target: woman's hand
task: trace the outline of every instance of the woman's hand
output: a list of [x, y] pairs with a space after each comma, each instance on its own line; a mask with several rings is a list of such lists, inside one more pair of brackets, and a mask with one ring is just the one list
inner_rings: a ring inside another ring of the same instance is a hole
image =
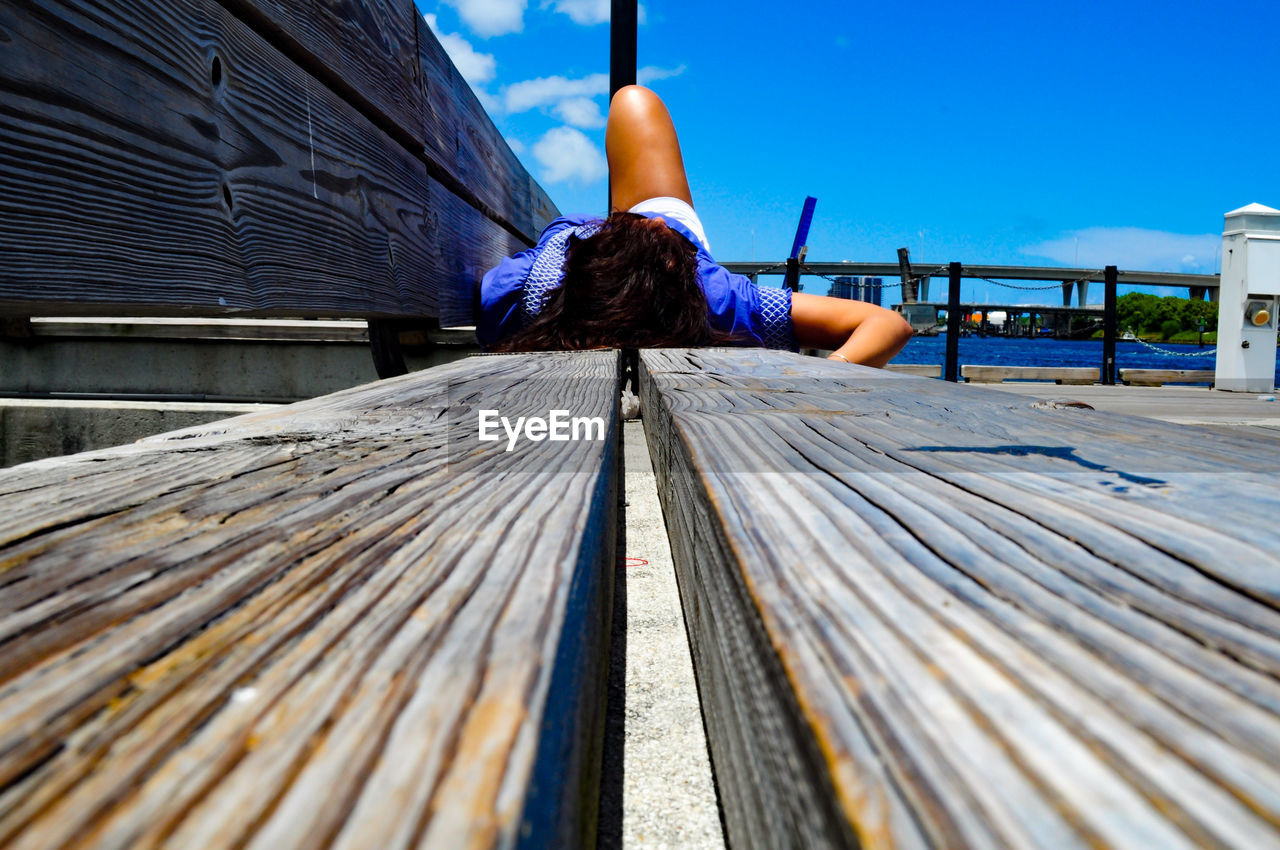
[[883, 367], [905, 346], [912, 336], [911, 325], [899, 313], [864, 302], [795, 292], [792, 298], [791, 316], [798, 345], [803, 348], [833, 349], [832, 359], [878, 367]]

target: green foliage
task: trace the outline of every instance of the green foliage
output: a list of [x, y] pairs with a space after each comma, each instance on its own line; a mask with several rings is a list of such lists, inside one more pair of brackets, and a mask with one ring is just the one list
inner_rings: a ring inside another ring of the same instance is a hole
[[1170, 296], [1161, 297], [1145, 293], [1133, 292], [1120, 296], [1117, 300], [1118, 326], [1121, 332], [1128, 330], [1140, 336], [1157, 334], [1167, 340], [1180, 333], [1197, 330], [1202, 322], [1207, 331], [1217, 327], [1217, 303]]
[[[1201, 342], [1201, 335], [1195, 329], [1190, 331], [1182, 331], [1171, 337], [1165, 340], [1170, 342], [1193, 343]], [[1203, 341], [1206, 346], [1216, 344], [1216, 325], [1213, 325], [1215, 330], [1206, 330], [1203, 334]]]

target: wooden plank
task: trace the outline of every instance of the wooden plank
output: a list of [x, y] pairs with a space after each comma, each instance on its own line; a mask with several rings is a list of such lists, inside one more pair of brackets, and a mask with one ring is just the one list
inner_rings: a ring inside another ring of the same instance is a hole
[[441, 46], [412, 0], [371, 0], [357, 5], [339, 0], [313, 0], [304, 4], [282, 0], [228, 0], [231, 7], [253, 22], [263, 19], [270, 36], [279, 36], [304, 67], [316, 68], [321, 79], [350, 101], [360, 103], [363, 112], [398, 139], [428, 158], [430, 172], [456, 193], [474, 201], [490, 215], [532, 242], [558, 212], [543, 189], [530, 177]]
[[201, 319], [110, 317], [85, 318], [81, 320], [39, 317], [31, 320], [29, 337], [39, 339], [186, 339], [320, 342], [368, 344], [367, 323], [359, 320]]
[[[0, 755], [0, 844], [7, 847], [253, 847], [292, 848], [586, 846], [593, 827], [616, 517], [619, 357], [616, 351], [478, 358], [125, 447], [29, 464], [0, 474]], [[602, 440], [478, 442], [477, 411], [491, 405], [507, 416], [548, 416], [549, 407], [603, 420]]]
[[704, 350], [642, 353], [641, 397], [681, 586], [730, 842], [736, 846], [1019, 847], [1280, 847], [1280, 533], [1267, 518], [1280, 509], [1280, 458], [1256, 456], [1249, 439], [777, 352]]
[[417, 19], [421, 16], [412, 0], [362, 0], [358, 4], [342, 0], [228, 0], [227, 4], [232, 11], [346, 99], [379, 124], [389, 124], [415, 140], [420, 149], [423, 139], [425, 103], [417, 58]]
[[1125, 368], [1119, 370], [1121, 381], [1126, 384], [1141, 386], [1161, 386], [1165, 384], [1205, 383], [1212, 384], [1215, 378], [1215, 371], [1211, 369], [1206, 370], [1198, 369], [1149, 369]]
[[885, 368], [889, 371], [898, 373], [923, 377], [940, 378], [942, 375], [942, 364], [898, 364], [890, 363]]
[[423, 18], [418, 16], [419, 57], [427, 102], [426, 153], [451, 178], [474, 192], [480, 203], [510, 223], [533, 242], [546, 224], [559, 215], [557, 208], [543, 189], [525, 170]]
[[126, 7], [83, 0], [5, 3], [0, 9], [0, 29], [11, 35], [3, 47], [0, 81], [6, 92], [0, 123], [6, 142], [0, 156], [0, 246], [7, 260], [0, 281], [0, 313], [99, 315], [123, 310], [136, 315], [436, 316], [445, 324], [470, 323], [472, 290], [485, 270], [525, 243], [427, 175], [426, 166], [212, 0], [141, 0]]
[[1052, 381], [1058, 384], [1091, 384], [1100, 380], [1100, 369], [1091, 367], [1037, 367], [1013, 366], [976, 365], [967, 364], [961, 366], [961, 377], [973, 382], [999, 382], [1010, 380]]

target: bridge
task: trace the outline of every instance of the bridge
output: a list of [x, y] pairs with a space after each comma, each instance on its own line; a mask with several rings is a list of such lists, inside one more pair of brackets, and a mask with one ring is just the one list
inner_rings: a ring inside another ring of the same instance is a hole
[[[1087, 306], [1087, 288], [1089, 283], [1106, 283], [1106, 269], [975, 264], [964, 263], [961, 277], [982, 279], [997, 283], [1001, 281], [1061, 281], [1064, 305], [1070, 303], [1073, 287], [1077, 294], [1077, 305]], [[1208, 297], [1216, 301], [1219, 275], [1117, 269], [1117, 284], [1187, 288], [1192, 299]], [[890, 278], [900, 276], [901, 266], [897, 263], [855, 262], [806, 262], [799, 264], [799, 274], [823, 276], [860, 276]], [[755, 278], [762, 275], [783, 275], [787, 274], [786, 261], [770, 264], [742, 261], [734, 261], [722, 264], [732, 271]], [[928, 286], [931, 276], [948, 274], [949, 263], [932, 264], [915, 262], [913, 279], [920, 283], [920, 298], [928, 300]], [[934, 271], [921, 273], [922, 268]]]

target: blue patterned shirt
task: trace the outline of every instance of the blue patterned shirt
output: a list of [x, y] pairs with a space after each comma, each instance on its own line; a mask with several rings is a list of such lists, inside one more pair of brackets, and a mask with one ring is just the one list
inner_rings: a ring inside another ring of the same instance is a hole
[[[588, 215], [572, 215], [555, 219], [545, 228], [536, 247], [508, 258], [486, 274], [481, 283], [477, 336], [482, 346], [489, 347], [520, 330], [539, 312], [548, 292], [561, 284], [570, 235], [586, 238], [597, 231], [602, 222], [599, 218]], [[710, 325], [716, 330], [732, 335], [744, 345], [796, 350], [791, 317], [791, 292], [787, 289], [763, 288], [717, 264], [697, 238], [681, 223], [665, 219], [667, 226], [679, 232], [697, 247], [697, 279], [708, 301]]]

